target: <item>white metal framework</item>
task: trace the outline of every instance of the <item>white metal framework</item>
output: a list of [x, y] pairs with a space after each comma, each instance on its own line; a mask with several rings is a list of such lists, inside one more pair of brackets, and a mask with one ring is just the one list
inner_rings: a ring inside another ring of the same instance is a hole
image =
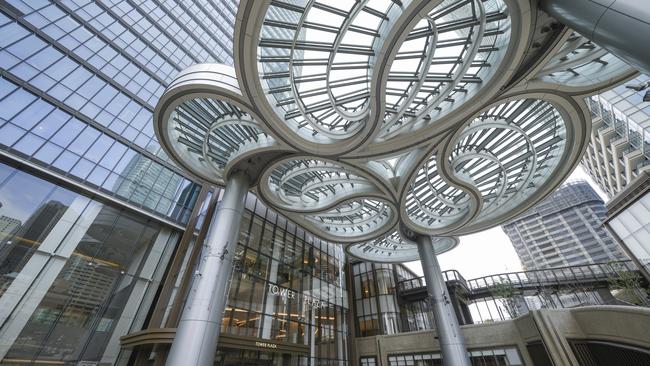
[[[566, 28], [554, 37], [542, 36], [536, 25], [537, 10], [526, 0], [457, 0], [419, 1], [243, 0], [240, 5], [235, 34], [235, 69], [220, 65], [196, 65], [182, 72], [166, 91], [155, 110], [155, 128], [162, 145], [179, 165], [205, 180], [222, 186], [233, 172], [245, 171], [261, 199], [294, 221], [325, 239], [346, 244], [350, 255], [368, 260], [397, 262], [418, 259], [417, 245], [400, 236], [400, 226], [419, 234], [448, 237], [475, 232], [499, 224], [532, 206], [559, 185], [577, 164], [585, 149], [591, 118], [582, 97], [628, 78], [635, 73], [614, 57]], [[455, 247], [457, 240], [444, 237], [434, 242], [436, 254]]]
[[619, 80], [622, 70], [629, 70], [629, 66], [625, 62], [576, 32], [569, 32], [563, 38], [564, 42], [561, 47], [539, 73], [537, 80], [560, 86], [564, 89], [584, 89], [588, 87], [602, 89], [612, 85], [612, 80]]
[[[351, 245], [346, 248], [348, 253], [353, 256], [368, 261], [390, 263], [401, 263], [415, 261], [420, 258], [418, 250], [417, 244], [412, 242], [403, 240], [397, 230], [391, 233], [371, 241]], [[453, 237], [433, 237], [432, 242], [435, 253], [443, 253], [452, 249], [457, 246], [459, 242], [457, 238]]]

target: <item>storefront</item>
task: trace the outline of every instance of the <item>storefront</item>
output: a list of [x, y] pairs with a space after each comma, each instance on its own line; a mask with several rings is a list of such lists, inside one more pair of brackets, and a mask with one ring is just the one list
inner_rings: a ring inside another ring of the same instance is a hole
[[[341, 246], [321, 241], [262, 205], [260, 201], [249, 195], [247, 206], [251, 212], [246, 212], [242, 225], [240, 240], [235, 259], [235, 269], [230, 286], [229, 299], [222, 325], [222, 334], [249, 338], [256, 341], [256, 347], [266, 344], [273, 348], [266, 347], [267, 353], [273, 351], [274, 356], [269, 359], [275, 365], [281, 358], [288, 366], [303, 359], [300, 364], [312, 364], [306, 362], [308, 358], [314, 358], [314, 364], [342, 361], [346, 360], [347, 319], [348, 303], [344, 277], [344, 254]], [[224, 346], [224, 337], [219, 343]], [[294, 350], [289, 353], [280, 350]]]
[[307, 345], [288, 344], [280, 342], [263, 341], [250, 337], [236, 337], [224, 335], [220, 339], [219, 346], [215, 360], [215, 366], [233, 366], [237, 365], [254, 366], [290, 366], [309, 365], [308, 361], [310, 349]]
[[[233, 270], [228, 292], [228, 302], [223, 315], [217, 355], [215, 365], [342, 365], [348, 362], [348, 297], [345, 281], [345, 254], [342, 246], [320, 240], [266, 207], [254, 195], [249, 194], [246, 201], [246, 210], [241, 223], [239, 241], [235, 253]], [[120, 359], [137, 364], [147, 364], [156, 358], [163, 359], [175, 332], [175, 325], [168, 321], [176, 305], [173, 296], [167, 299], [159, 298], [155, 308], [164, 310], [158, 323], [152, 320], [144, 331], [132, 332], [121, 340], [123, 349]], [[184, 256], [191, 257], [191, 247]], [[183, 287], [178, 279], [176, 287]], [[158, 332], [167, 332], [163, 337]], [[151, 319], [159, 318], [155, 313]]]
[[234, 366], [238, 365], [247, 366], [290, 366], [299, 365], [298, 359], [290, 354], [265, 351], [254, 351], [242, 349], [236, 349], [227, 348], [218, 350], [215, 362], [215, 366]]

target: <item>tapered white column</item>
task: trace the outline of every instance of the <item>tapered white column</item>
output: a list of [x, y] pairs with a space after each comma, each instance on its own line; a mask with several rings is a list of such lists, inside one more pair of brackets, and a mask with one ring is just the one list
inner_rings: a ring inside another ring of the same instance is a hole
[[242, 173], [236, 173], [228, 178], [225, 190], [209, 229], [189, 294], [178, 325], [175, 337], [166, 362], [167, 366], [207, 366], [213, 364], [222, 321], [222, 317], [227, 301], [227, 287], [233, 265], [233, 258], [238, 238], [240, 224], [244, 209], [245, 199], [249, 184], [247, 176]]
[[541, 0], [540, 5], [541, 9], [548, 13], [556, 19], [625, 61], [642, 72], [648, 74], [650, 73], [650, 47], [648, 47], [648, 36], [650, 32], [650, 3], [646, 0]]
[[471, 366], [464, 339], [460, 331], [459, 323], [456, 317], [452, 303], [434, 250], [433, 243], [430, 236], [420, 235], [416, 238], [428, 293], [436, 325], [436, 329], [440, 345], [444, 366]]

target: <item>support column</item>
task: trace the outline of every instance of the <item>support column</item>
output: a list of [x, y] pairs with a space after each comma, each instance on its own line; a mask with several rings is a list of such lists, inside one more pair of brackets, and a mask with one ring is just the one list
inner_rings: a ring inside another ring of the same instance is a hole
[[223, 197], [218, 206], [216, 215], [211, 222], [209, 230], [188, 297], [179, 322], [174, 340], [166, 362], [167, 366], [183, 366], [188, 365], [205, 366], [213, 364], [223, 315], [227, 300], [227, 287], [233, 265], [233, 258], [238, 237], [240, 224], [243, 213], [246, 194], [248, 190], [249, 181], [246, 175], [242, 173], [235, 173], [228, 178]]
[[303, 306], [309, 306], [310, 308], [311, 319], [309, 329], [310, 327], [310, 341], [309, 366], [316, 366], [316, 356], [317, 358], [316, 349], [316, 333], [318, 329], [316, 323], [316, 309], [307, 304], [303, 304]]
[[430, 236], [420, 235], [416, 238], [418, 249], [426, 282], [429, 297], [436, 325], [436, 329], [439, 340], [444, 366], [471, 366], [464, 339], [460, 331], [460, 327], [454, 311], [442, 273], [434, 250], [433, 243]]
[[261, 338], [266, 339], [271, 339], [273, 322], [273, 314], [277, 312], [275, 304], [276, 297], [269, 296], [271, 288], [271, 283], [277, 283], [277, 277], [279, 266], [282, 246], [278, 245], [274, 245], [271, 262], [268, 270], [267, 281], [270, 282], [265, 288], [265, 297], [266, 301], [263, 318], [261, 333]]
[[622, 59], [643, 73], [650, 74], [650, 47], [647, 47], [648, 37], [650, 33], [650, 8], [647, 1], [631, 0], [609, 0], [605, 1], [581, 0], [540, 0], [540, 8], [558, 20]]

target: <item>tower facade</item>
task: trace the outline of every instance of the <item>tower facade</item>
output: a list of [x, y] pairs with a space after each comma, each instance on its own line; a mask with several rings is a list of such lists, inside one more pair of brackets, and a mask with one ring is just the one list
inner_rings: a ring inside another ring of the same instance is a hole
[[586, 152], [581, 164], [602, 190], [611, 198], [621, 191], [630, 183], [643, 172], [650, 169], [650, 100], [644, 100], [646, 93], [650, 92], [649, 86], [650, 78], [646, 75], [640, 75], [626, 83], [596, 95], [587, 98], [592, 117], [592, 129], [590, 141]]
[[[111, 1], [39, 2], [14, 0], [0, 2], [0, 191], [0, 363], [129, 364], [134, 347], [120, 345], [120, 337], [148, 328], [175, 327], [172, 312], [186, 273], [193, 273], [190, 255], [192, 248], [201, 248], [199, 232], [208, 207], [220, 201], [220, 190], [199, 180], [176, 167], [161, 148], [151, 124], [153, 110], [161, 94], [178, 72], [192, 65], [209, 62], [232, 64], [234, 49], [232, 39], [238, 2], [229, 0], [187, 1]], [[223, 314], [224, 338], [239, 341], [218, 347], [217, 362], [245, 363], [252, 359], [276, 362], [285, 358], [304, 363], [347, 363], [347, 293], [345, 289], [343, 248], [321, 240], [266, 207], [253, 196], [248, 195], [234, 258], [236, 265], [229, 282], [228, 310]], [[172, 272], [180, 279], [166, 274], [176, 262], [183, 264]]]
[[606, 262], [626, 258], [618, 245], [607, 231], [601, 226], [607, 211], [602, 200], [586, 181], [578, 181], [565, 184], [533, 208], [501, 227], [509, 237], [524, 267], [528, 270]]

